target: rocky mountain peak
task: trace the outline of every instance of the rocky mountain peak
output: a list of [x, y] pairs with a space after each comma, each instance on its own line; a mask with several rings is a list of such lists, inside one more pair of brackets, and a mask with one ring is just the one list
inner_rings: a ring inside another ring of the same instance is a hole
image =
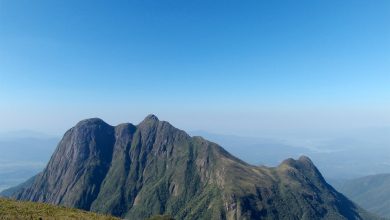
[[309, 158], [304, 156], [296, 160], [289, 158], [276, 168], [252, 166], [238, 159], [216, 144], [199, 137], [193, 137], [150, 114], [137, 126], [127, 123], [112, 127], [99, 118], [83, 120], [65, 134], [44, 171], [33, 179], [31, 184], [13, 195], [16, 199], [44, 202], [106, 213], [129, 219], [144, 219], [156, 214], [169, 214], [178, 219], [225, 219], [229, 220], [250, 219], [364, 219], [357, 208], [342, 195], [329, 186]]
[[304, 168], [310, 168], [315, 167], [313, 163], [309, 157], [302, 155], [296, 160], [292, 158], [289, 158], [283, 161], [280, 165], [281, 166], [285, 165], [299, 169]]
[[90, 119], [86, 119], [81, 121], [77, 123], [75, 127], [82, 127], [87, 126], [100, 125], [109, 126], [106, 122], [99, 118], [88, 118]]
[[144, 122], [158, 122], [159, 120], [157, 116], [153, 114], [149, 114], [148, 117], [147, 115], [143, 121]]

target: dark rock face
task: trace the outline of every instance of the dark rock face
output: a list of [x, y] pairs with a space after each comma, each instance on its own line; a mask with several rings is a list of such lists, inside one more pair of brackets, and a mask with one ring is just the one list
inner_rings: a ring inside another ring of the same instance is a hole
[[150, 115], [138, 125], [123, 124], [113, 127], [98, 119], [83, 120], [65, 134], [44, 171], [36, 177], [31, 185], [16, 192], [13, 197], [18, 199], [45, 202], [111, 214], [130, 219], [144, 219], [156, 214], [169, 214], [178, 219], [371, 219], [368, 215], [327, 184], [309, 158], [303, 157], [297, 160], [289, 159], [276, 168], [259, 167], [250, 165], [234, 157], [219, 146], [200, 137], [191, 137], [184, 132], [175, 128], [167, 122], [161, 121], [154, 115]]
[[17, 198], [35, 201], [46, 202], [54, 204], [59, 204], [88, 210], [100, 191], [101, 184], [110, 166], [112, 158], [112, 148], [115, 140], [114, 135], [114, 128], [99, 119], [90, 119], [79, 122], [74, 128], [67, 131], [57, 148], [47, 166], [40, 177], [36, 179], [31, 188], [27, 189], [18, 195]]

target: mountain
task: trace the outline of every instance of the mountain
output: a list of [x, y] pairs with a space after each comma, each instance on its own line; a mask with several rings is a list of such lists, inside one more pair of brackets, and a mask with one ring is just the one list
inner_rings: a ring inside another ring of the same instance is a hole
[[27, 202], [18, 201], [0, 198], [0, 219], [38, 219], [65, 219], [72, 220], [70, 219], [79, 220], [118, 220], [120, 219], [111, 216], [107, 216], [81, 210], [74, 209], [63, 207], [51, 205], [43, 203]]
[[43, 172], [35, 177], [33, 182], [13, 193], [11, 197], [21, 200], [43, 202], [88, 210], [129, 219], [144, 219], [156, 214], [168, 214], [178, 219], [375, 219], [328, 185], [309, 158], [302, 156], [298, 160], [288, 159], [276, 167], [254, 166], [246, 163], [231, 155], [221, 147], [200, 137], [193, 137], [150, 114], [138, 126], [128, 123], [112, 126], [97, 118], [82, 121], [66, 132]]
[[390, 218], [390, 174], [377, 174], [355, 179], [345, 181], [335, 185], [339, 191], [347, 196], [362, 207], [380, 216], [386, 217]]
[[194, 131], [190, 133], [192, 135], [201, 136], [211, 141], [219, 144], [232, 154], [241, 159], [252, 164], [264, 165], [271, 166], [276, 166], [281, 163], [285, 159], [291, 157], [298, 157], [301, 155], [308, 155], [313, 152], [308, 149], [303, 147], [299, 147], [288, 144], [286, 141], [273, 138], [261, 138], [230, 135], [216, 134], [208, 132], [202, 131]]
[[[390, 129], [385, 127], [381, 128], [360, 129], [334, 134], [324, 134], [316, 136], [298, 134], [289, 136], [289, 135], [253, 137], [217, 134], [204, 131], [192, 131], [190, 135], [199, 135], [211, 141], [218, 143], [231, 153], [241, 159], [252, 164], [260, 164], [270, 166], [275, 166], [282, 162], [285, 158], [296, 157], [303, 155], [309, 156], [319, 169], [326, 179], [352, 179], [373, 174], [386, 173], [390, 172], [390, 159], [388, 156], [390, 153]], [[360, 162], [365, 160], [365, 164]]]

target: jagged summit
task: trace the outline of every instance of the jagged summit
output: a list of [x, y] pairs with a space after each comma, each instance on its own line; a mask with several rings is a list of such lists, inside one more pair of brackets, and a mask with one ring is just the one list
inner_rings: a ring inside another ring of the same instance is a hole
[[160, 123], [164, 123], [166, 122], [162, 122], [157, 118], [158, 117], [152, 114], [149, 114], [149, 115], [145, 117], [145, 119], [138, 124], [138, 127], [143, 129], [144, 131], [145, 129], [147, 130], [151, 128], [151, 127], [155, 127], [159, 125]]
[[160, 122], [160, 121], [157, 116], [153, 115], [154, 114], [150, 114], [144, 118], [144, 120], [139, 123], [139, 125], [148, 124], [155, 124]]
[[159, 121], [159, 120], [157, 116], [153, 114], [150, 114], [146, 116], [144, 120], [145, 121]]
[[309, 158], [303, 156], [297, 160], [287, 159], [280, 166], [273, 168], [252, 166], [236, 158], [216, 144], [199, 137], [192, 137], [164, 121], [160, 121], [155, 115], [149, 115], [137, 126], [127, 123], [112, 127], [100, 119], [88, 119], [80, 122], [65, 134], [44, 171], [38, 175], [26, 186], [13, 194], [13, 198], [50, 203], [110, 214], [129, 219], [143, 219], [156, 214], [169, 214], [178, 219], [305, 219], [366, 219], [361, 210], [327, 184]]
[[88, 118], [90, 119], [85, 119], [80, 121], [80, 122], [77, 123], [75, 127], [85, 126], [96, 125], [102, 124], [103, 125], [108, 125], [105, 121], [99, 118]]
[[302, 162], [314, 164], [313, 163], [311, 160], [308, 156], [303, 155], [299, 157], [298, 160]]
[[[110, 125], [100, 118], [96, 118], [98, 117], [94, 118], [90, 118], [82, 120], [75, 125], [75, 127], [85, 126], [96, 125], [106, 125], [113, 126], [111, 125]], [[156, 122], [160, 122], [157, 116], [153, 114], [148, 114], [140, 123], [140, 124], [145, 123]], [[122, 123], [116, 126], [121, 126], [124, 124], [132, 124], [130, 123]]]
[[314, 163], [312, 162], [310, 158], [304, 155], [302, 155], [296, 160], [292, 158], [288, 158], [283, 161], [282, 162], [279, 166], [286, 165], [294, 167], [303, 166], [314, 167]]

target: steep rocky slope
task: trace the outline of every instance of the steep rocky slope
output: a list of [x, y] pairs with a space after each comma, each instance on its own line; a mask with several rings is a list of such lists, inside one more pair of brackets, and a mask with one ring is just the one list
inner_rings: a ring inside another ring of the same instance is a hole
[[45, 202], [110, 214], [129, 219], [144, 219], [156, 214], [169, 214], [178, 219], [370, 219], [374, 218], [359, 208], [327, 184], [309, 158], [303, 156], [297, 160], [288, 159], [275, 168], [252, 166], [234, 157], [219, 146], [200, 137], [191, 137], [181, 130], [175, 128], [167, 122], [161, 121], [154, 115], [149, 115], [139, 125], [123, 124], [113, 127], [98, 119], [90, 119], [79, 122], [76, 126], [67, 131], [44, 171], [35, 177], [32, 184], [13, 193], [12, 197], [22, 200]]

